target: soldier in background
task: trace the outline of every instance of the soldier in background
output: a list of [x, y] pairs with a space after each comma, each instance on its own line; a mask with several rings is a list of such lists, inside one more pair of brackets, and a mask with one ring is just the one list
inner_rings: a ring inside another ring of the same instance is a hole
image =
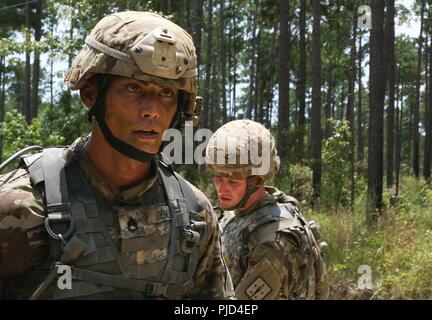
[[[71, 90], [79, 90], [82, 101], [89, 110], [89, 119], [92, 125], [90, 137], [77, 139], [69, 148], [50, 148], [34, 155], [22, 157], [20, 169], [0, 176], [0, 263], [1, 297], [9, 299], [157, 299], [210, 298], [221, 299], [228, 295], [226, 288], [229, 278], [221, 255], [220, 236], [216, 217], [206, 196], [158, 159], [164, 130], [178, 126], [187, 119], [196, 123], [199, 117], [197, 102], [197, 64], [195, 50], [191, 37], [179, 26], [154, 13], [127, 11], [106, 16], [93, 29], [64, 79]], [[71, 267], [72, 283], [70, 288], [61, 291], [57, 285], [58, 274], [65, 265]]]
[[248, 120], [235, 120], [224, 125], [216, 131], [210, 140], [206, 150], [206, 162], [209, 170], [214, 176], [214, 184], [218, 195], [219, 215], [222, 232], [222, 244], [224, 257], [231, 275], [236, 299], [319, 299], [326, 298], [328, 294], [327, 290], [325, 268], [320, 252], [319, 233], [315, 223], [306, 221], [299, 209], [299, 204], [297, 200], [272, 187], [264, 186], [264, 182], [274, 176], [278, 172], [280, 160], [277, 153], [273, 136], [262, 124]]

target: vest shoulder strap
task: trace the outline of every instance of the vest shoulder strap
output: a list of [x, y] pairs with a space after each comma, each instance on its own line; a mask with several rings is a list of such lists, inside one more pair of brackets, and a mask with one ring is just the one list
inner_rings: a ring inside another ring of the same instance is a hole
[[253, 216], [250, 223], [241, 231], [241, 236], [243, 240], [243, 243], [247, 244], [243, 251], [246, 256], [250, 254], [256, 246], [265, 242], [274, 240], [276, 237], [276, 233], [291, 227], [301, 226], [301, 223], [295, 213], [296, 206], [291, 203], [277, 203], [273, 205], [261, 208], [253, 213]]
[[159, 171], [166, 193], [169, 207], [172, 214], [172, 221], [171, 232], [173, 241], [170, 241], [169, 255], [167, 264], [162, 276], [162, 281], [168, 281], [177, 273], [173, 271], [181, 266], [175, 266], [175, 261], [179, 261], [179, 265], [183, 264], [184, 256], [189, 256], [186, 269], [187, 277], [191, 283], [197, 266], [199, 258], [199, 246], [200, 240], [205, 231], [206, 226], [201, 232], [196, 231], [192, 226], [196, 224], [194, 219], [199, 219], [198, 213], [200, 209], [197, 199], [190, 185], [179, 175], [172, 170], [172, 168], [161, 162], [159, 167]]

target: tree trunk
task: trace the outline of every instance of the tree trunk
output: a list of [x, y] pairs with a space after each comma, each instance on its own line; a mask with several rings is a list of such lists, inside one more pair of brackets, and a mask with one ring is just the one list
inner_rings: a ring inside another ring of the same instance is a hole
[[[35, 118], [38, 114], [39, 104], [39, 90], [40, 68], [40, 53], [37, 45], [34, 51], [33, 73], [32, 78], [31, 108], [31, 119]], [[36, 14], [35, 18], [36, 20], [34, 28], [35, 32], [35, 41], [38, 42], [41, 40], [42, 34], [42, 19], [43, 1], [39, 1], [35, 3], [36, 7]]]
[[395, 31], [394, 27], [395, 5], [395, 0], [387, 0], [386, 27], [386, 31], [385, 44], [387, 48], [385, 58], [388, 62], [387, 67], [387, 76], [389, 95], [389, 104], [387, 110], [387, 157], [386, 155], [387, 163], [387, 187], [390, 188], [393, 186], [394, 158], [394, 125], [395, 121], [394, 117], [395, 91]]
[[[396, 147], [395, 154], [396, 178], [396, 189], [395, 196], [397, 197], [399, 193], [399, 179], [400, 175], [401, 153], [401, 147], [402, 135], [401, 137], [402, 129], [402, 104], [400, 104], [396, 110], [396, 125], [395, 146]], [[397, 86], [398, 90], [398, 94], [401, 98], [402, 96], [402, 91], [403, 90], [399, 89], [399, 85]], [[398, 103], [399, 105], [399, 99], [397, 99]]]
[[320, 0], [313, 0], [313, 20], [312, 43], [312, 101], [311, 124], [311, 133], [313, 138], [311, 142], [313, 180], [313, 195], [314, 203], [315, 205], [320, 195], [322, 169], [321, 158], [321, 141], [322, 137], [321, 126], [321, 55], [320, 32], [321, 8]]
[[31, 33], [30, 4], [26, 2], [25, 9], [25, 19], [26, 33], [25, 44], [26, 48], [25, 53], [25, 59], [24, 82], [24, 96], [23, 113], [25, 116], [27, 123], [30, 124], [31, 120], [31, 90], [30, 86], [31, 80], [30, 51]]
[[164, 15], [168, 15], [169, 14], [168, 10], [169, 12], [169, 7], [168, 0], [159, 0], [159, 11], [163, 13]]
[[357, 131], [358, 139], [358, 143], [357, 148], [358, 146], [357, 157], [358, 161], [362, 161], [364, 158], [364, 147], [363, 130], [363, 126], [362, 103], [362, 49], [362, 36], [360, 32], [359, 36], [358, 59], [358, 114], [357, 118], [358, 122]]
[[[227, 115], [228, 121], [232, 120], [233, 104], [232, 106], [233, 96], [233, 88], [232, 90], [233, 82], [232, 66], [233, 46], [233, 38], [232, 40], [233, 32], [232, 23], [230, 23], [230, 19], [228, 19], [227, 28], [227, 41], [228, 47], [227, 51], [228, 67], [228, 72], [227, 76], [228, 80], [228, 88]], [[228, 0], [228, 17], [233, 18], [232, 5], [231, 0]]]
[[263, 85], [262, 81], [263, 69], [261, 65], [262, 52], [261, 43], [261, 30], [259, 30], [257, 38], [257, 56], [256, 65], [255, 82], [254, 101], [253, 106], [254, 104], [254, 121], [262, 123], [262, 110], [263, 112], [262, 106], [263, 94], [262, 85]]
[[414, 107], [413, 112], [413, 159], [413, 167], [414, 173], [417, 178], [419, 177], [419, 121], [420, 99], [420, 93], [421, 71], [422, 48], [423, 42], [423, 35], [422, 37], [424, 22], [425, 0], [422, 0], [421, 5], [421, 17], [420, 32], [418, 40], [418, 56], [417, 65], [416, 88], [416, 98]]
[[331, 116], [332, 111], [333, 89], [333, 70], [334, 66], [333, 62], [330, 61], [328, 65], [327, 78], [327, 94], [325, 110], [325, 139], [329, 138], [332, 134], [332, 127], [330, 124], [329, 119], [332, 118], [332, 114]]
[[384, 109], [383, 60], [383, 31], [384, 9], [384, 0], [371, 0], [372, 16], [372, 28], [370, 34], [370, 68], [369, 91], [369, 125], [368, 144], [369, 148], [368, 157], [368, 183], [366, 223], [371, 224], [376, 217], [375, 212], [381, 210], [382, 206], [383, 176], [383, 117]]
[[254, 90], [255, 92], [256, 88], [254, 81], [256, 72], [256, 37], [257, 21], [259, 1], [258, 0], [254, 0], [255, 9], [253, 17], [252, 38], [251, 42], [252, 42], [251, 46], [252, 46], [251, 50], [250, 59], [251, 63], [250, 70], [250, 77], [249, 94], [247, 107], [246, 112], [246, 118], [250, 119], [252, 114], [253, 104]]
[[[273, 88], [275, 81], [275, 74], [277, 70], [274, 64], [279, 62], [274, 60], [276, 59], [272, 59], [267, 67], [265, 77], [266, 81], [263, 81], [263, 92], [265, 92], [265, 100], [262, 104], [266, 106], [265, 111], [264, 119], [266, 127], [270, 128], [272, 123], [271, 120], [273, 105], [274, 92]], [[272, 32], [273, 36], [272, 37], [270, 55], [268, 56], [275, 56], [276, 52], [277, 36], [277, 27], [275, 27]], [[279, 76], [276, 74], [277, 78]]]
[[203, 12], [203, 6], [204, 0], [196, 0], [195, 3], [195, 10], [193, 22], [194, 28], [193, 26], [194, 33], [193, 31], [194, 37], [194, 43], [196, 48], [196, 52], [198, 65], [198, 71], [201, 61], [201, 50], [202, 34]]
[[217, 128], [218, 124], [217, 121], [220, 110], [219, 108], [220, 106], [220, 98], [219, 83], [219, 79], [217, 76], [219, 70], [218, 67], [218, 62], [216, 58], [212, 66], [212, 75], [211, 80], [212, 96], [210, 110], [211, 110], [210, 117], [210, 130], [214, 132]]
[[279, 0], [279, 21], [280, 25], [279, 42], [279, 57], [278, 80], [279, 91], [278, 124], [278, 151], [283, 159], [287, 157], [287, 135], [289, 128], [289, 80], [289, 43], [290, 39], [289, 28], [289, 20], [290, 2], [287, 0]]
[[236, 33], [236, 18], [235, 5], [232, 5], [233, 15], [233, 26], [232, 31], [233, 29], [232, 42], [232, 47], [233, 55], [232, 53], [233, 78], [232, 83], [233, 87], [232, 100], [232, 117], [236, 117], [237, 110], [236, 103], [236, 97], [237, 77], [237, 56], [235, 43], [236, 43], [235, 37]]
[[343, 82], [341, 85], [340, 103], [340, 119], [342, 122], [345, 118], [344, 116], [345, 112], [345, 86]]
[[424, 109], [423, 120], [425, 135], [423, 149], [423, 177], [425, 177], [425, 172], [427, 165], [428, 160], [426, 156], [428, 145], [427, 141], [428, 139], [427, 135], [430, 129], [428, 117], [429, 112], [428, 108], [429, 102], [429, 79], [428, 75], [429, 71], [429, 48], [428, 37], [426, 36], [424, 41], [425, 41], [424, 51], [423, 55], [425, 75], [424, 79], [425, 83], [425, 90], [423, 94], [424, 104]]
[[303, 162], [304, 154], [304, 139], [306, 128], [305, 124], [306, 94], [306, 0], [301, 0], [300, 3], [299, 39], [299, 60], [298, 91], [298, 101], [299, 105], [298, 120], [298, 131], [297, 149], [296, 154], [299, 160]]
[[203, 102], [202, 119], [202, 127], [207, 128], [209, 127], [209, 110], [212, 104], [210, 103], [211, 83], [212, 58], [213, 44], [213, 24], [212, 20], [213, 14], [213, 1], [209, 0], [207, 6], [208, 4], [207, 23], [207, 43], [206, 54], [205, 77], [205, 81]]
[[409, 112], [408, 129], [409, 134], [408, 145], [408, 151], [407, 153], [408, 157], [407, 161], [411, 164], [412, 164], [412, 154], [413, 156], [412, 150], [412, 146], [413, 128], [413, 105], [409, 100], [408, 105], [409, 103], [409, 107], [408, 114]]
[[[69, 41], [71, 41], [73, 40], [74, 22], [74, 8], [72, 4], [70, 20], [69, 35]], [[73, 61], [72, 62], [73, 58], [72, 53], [69, 53], [68, 58], [68, 68], [69, 70], [71, 66]]]
[[355, 190], [354, 161], [355, 141], [354, 108], [355, 83], [356, 81], [356, 47], [357, 25], [357, 15], [355, 12], [353, 19], [352, 33], [351, 44], [351, 53], [350, 51], [351, 59], [350, 64], [349, 87], [347, 107], [347, 119], [349, 122], [349, 129], [351, 134], [350, 139], [350, 151], [349, 155], [350, 167], [351, 193], [351, 207], [352, 209], [354, 204]]
[[429, 81], [428, 90], [428, 97], [427, 102], [425, 106], [425, 133], [426, 131], [425, 142], [424, 163], [423, 174], [424, 178], [428, 180], [431, 178], [432, 150], [432, 34], [430, 35], [429, 54], [429, 74], [428, 83]]
[[220, 49], [221, 47], [220, 56], [220, 61], [221, 79], [222, 111], [222, 117], [223, 123], [227, 123], [227, 111], [226, 88], [226, 60], [225, 37], [225, 19], [224, 4], [224, 0], [220, 0], [220, 27], [219, 32], [220, 38]]
[[253, 102], [254, 120], [255, 121], [261, 122], [260, 118], [261, 114], [260, 105], [260, 99], [262, 94], [261, 85], [261, 79], [260, 79], [262, 71], [262, 67], [260, 62], [262, 57], [260, 53], [261, 51], [261, 28], [258, 33], [256, 41], [257, 45], [257, 54], [255, 62], [254, 86], [253, 98]]
[[[5, 105], [4, 107], [5, 84], [4, 86], [5, 80], [5, 75], [4, 77], [5, 69], [5, 61], [4, 63], [5, 58], [4, 56], [0, 56], [0, 123], [4, 121]], [[2, 142], [3, 137], [1, 135], [0, 137], [0, 163], [2, 162], [3, 150], [3, 140]]]
[[[52, 110], [54, 103], [53, 83], [54, 73], [53, 69], [54, 67], [54, 55], [52, 51], [51, 50], [50, 65], [50, 110]], [[50, 27], [50, 31], [53, 36], [54, 33], [54, 23], [55, 25], [54, 18], [54, 13], [51, 14]], [[49, 48], [52, 50], [53, 50], [53, 48]]]
[[[191, 30], [193, 29], [191, 23], [191, 3], [190, 1], [186, 1], [186, 22], [187, 30]], [[199, 1], [201, 0], [197, 0], [197, 2]]]

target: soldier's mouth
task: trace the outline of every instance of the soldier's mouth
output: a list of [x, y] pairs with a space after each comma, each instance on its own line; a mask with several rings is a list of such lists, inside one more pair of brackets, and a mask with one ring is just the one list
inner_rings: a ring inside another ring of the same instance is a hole
[[159, 133], [159, 132], [152, 130], [133, 130], [133, 132], [138, 138], [143, 139], [154, 139], [158, 137]]
[[232, 199], [230, 197], [222, 196], [218, 197], [221, 199], [219, 200], [225, 201], [229, 201]]

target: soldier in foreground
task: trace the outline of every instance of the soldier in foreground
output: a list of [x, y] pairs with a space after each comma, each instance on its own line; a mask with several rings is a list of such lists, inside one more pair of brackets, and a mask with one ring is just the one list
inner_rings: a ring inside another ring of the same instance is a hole
[[307, 222], [300, 211], [298, 201], [275, 188], [264, 186], [264, 182], [274, 176], [278, 172], [280, 162], [276, 149], [274, 139], [269, 131], [259, 123], [248, 120], [237, 120], [225, 124], [213, 134], [206, 149], [206, 162], [209, 170], [214, 176], [214, 183], [218, 196], [220, 223], [222, 231], [222, 244], [224, 257], [231, 275], [236, 299], [322, 299], [327, 297], [325, 266], [321, 256], [318, 231], [313, 222]]
[[[156, 14], [130, 11], [108, 15], [95, 26], [64, 79], [71, 90], [79, 90], [81, 99], [88, 109], [92, 126], [90, 137], [77, 139], [69, 148], [50, 148], [34, 155], [22, 157], [20, 169], [0, 176], [0, 297], [8, 299], [142, 299], [224, 298], [228, 275], [222, 259], [217, 218], [204, 194], [187, 182], [158, 158], [164, 130], [177, 127], [185, 120], [198, 121], [199, 113], [196, 101], [197, 85], [197, 64], [195, 50], [191, 37], [180, 27]], [[72, 287], [61, 291], [57, 284], [58, 273], [66, 266], [71, 267]]]

